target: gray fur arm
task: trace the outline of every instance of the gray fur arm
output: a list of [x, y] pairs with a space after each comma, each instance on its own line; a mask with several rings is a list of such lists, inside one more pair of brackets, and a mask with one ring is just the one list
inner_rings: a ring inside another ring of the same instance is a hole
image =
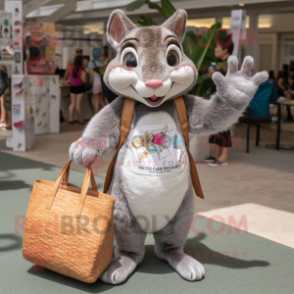
[[116, 148], [119, 139], [120, 129], [120, 123], [124, 99], [119, 97], [110, 104], [106, 106], [98, 113], [92, 118], [86, 127], [81, 138], [71, 144], [69, 151], [69, 157], [75, 162], [82, 165], [87, 166], [95, 161], [96, 157], [103, 155], [106, 151], [112, 148]]
[[189, 129], [191, 133], [206, 133], [213, 134], [230, 129], [231, 125], [235, 123], [244, 111], [253, 97], [259, 86], [263, 82], [267, 80], [268, 76], [267, 72], [260, 72], [251, 77], [251, 70], [253, 67], [253, 58], [249, 56], [245, 58], [240, 71], [237, 71], [238, 65], [237, 57], [231, 56], [228, 61], [228, 70], [225, 78], [221, 73], [214, 73], [213, 80], [217, 87], [217, 92], [208, 100], [202, 99], [202, 98], [190, 95], [185, 96], [185, 101], [189, 124]]

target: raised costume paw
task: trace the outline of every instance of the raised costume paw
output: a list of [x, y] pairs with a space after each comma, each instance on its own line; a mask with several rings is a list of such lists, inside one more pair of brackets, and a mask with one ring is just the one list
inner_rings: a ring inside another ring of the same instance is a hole
[[86, 166], [90, 165], [96, 160], [97, 156], [97, 151], [95, 147], [94, 140], [87, 139], [83, 137], [81, 137], [81, 138], [71, 144], [69, 151], [69, 155], [70, 159], [79, 164]]
[[253, 97], [259, 86], [262, 83], [268, 79], [268, 73], [265, 71], [259, 72], [252, 76], [251, 72], [253, 71], [254, 67], [254, 59], [250, 56], [245, 57], [244, 61], [239, 72], [238, 69], [238, 61], [236, 57], [230, 56], [228, 60], [228, 66], [227, 73], [225, 77], [219, 72], [215, 72], [212, 77], [213, 80], [217, 87], [217, 92], [221, 98], [227, 99], [231, 99], [234, 107], [241, 107], [245, 104], [248, 104]]
[[108, 267], [102, 274], [100, 278], [103, 282], [113, 284], [119, 284], [125, 281], [132, 273], [135, 269], [136, 268], [136, 264], [134, 261], [127, 257], [118, 257], [113, 259]]

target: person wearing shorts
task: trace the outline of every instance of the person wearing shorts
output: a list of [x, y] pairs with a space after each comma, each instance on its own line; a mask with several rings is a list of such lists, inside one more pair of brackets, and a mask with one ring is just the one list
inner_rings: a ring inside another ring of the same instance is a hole
[[69, 106], [69, 123], [73, 125], [73, 113], [75, 108], [76, 112], [76, 113], [78, 117], [78, 123], [80, 124], [84, 124], [84, 121], [82, 120], [81, 113], [81, 104], [85, 91], [82, 83], [86, 83], [86, 73], [83, 67], [83, 60], [82, 56], [76, 56], [74, 62], [74, 64], [69, 68], [70, 84], [70, 94], [71, 102]]
[[[83, 57], [83, 63], [84, 69], [86, 73], [86, 77], [87, 83], [91, 83], [92, 85], [91, 76], [91, 71], [88, 66], [89, 62], [89, 61], [88, 57]], [[91, 89], [85, 92], [86, 93], [89, 105], [89, 106], [91, 110], [92, 115], [94, 115], [94, 107], [92, 99], [93, 95], [93, 89], [92, 87]], [[93, 85], [91, 86], [93, 87]]]
[[102, 88], [101, 77], [99, 73], [97, 71], [98, 68], [104, 66], [103, 57], [99, 48], [95, 48], [93, 51], [94, 60], [89, 62], [88, 65], [91, 71], [91, 80], [93, 87], [92, 89], [93, 93], [94, 103], [94, 113], [97, 114], [101, 107], [100, 106], [102, 102], [103, 98]]
[[5, 130], [11, 130], [12, 128], [12, 124], [11, 107], [11, 78], [9, 78], [8, 81], [7, 89], [5, 91], [3, 97], [3, 107], [4, 105], [6, 115], [5, 122], [2, 126], [2, 129]]
[[83, 50], [81, 49], [76, 49], [75, 57], [74, 56], [74, 58], [70, 58], [67, 63], [66, 70], [64, 74], [64, 75], [63, 79], [66, 80], [67, 80], [67, 79], [69, 75], [69, 71], [70, 65], [71, 67], [74, 63], [74, 61], [76, 56], [83, 56]]
[[[228, 156], [230, 147], [232, 147], [230, 130], [226, 130], [217, 134], [212, 134], [210, 137], [209, 143], [213, 144], [215, 148], [215, 152], [210, 156], [203, 161], [208, 164], [208, 166], [212, 167], [227, 166], [229, 165]], [[215, 49], [215, 56], [219, 61], [221, 65], [217, 68], [210, 67], [209, 74], [212, 75], [216, 70], [220, 72], [225, 75], [227, 71], [227, 60], [232, 53], [234, 48], [231, 35], [226, 36], [218, 40], [217, 45]], [[211, 94], [214, 94], [217, 90], [214, 84], [211, 90]]]

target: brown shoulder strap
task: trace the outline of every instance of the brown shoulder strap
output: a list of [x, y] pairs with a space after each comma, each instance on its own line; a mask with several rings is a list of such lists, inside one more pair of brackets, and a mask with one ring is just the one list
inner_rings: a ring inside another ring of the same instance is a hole
[[195, 162], [189, 150], [189, 125], [188, 123], [186, 109], [184, 101], [182, 97], [178, 97], [174, 99], [174, 101], [178, 115], [181, 126], [185, 140], [188, 154], [189, 158], [190, 170], [192, 182], [195, 192], [197, 196], [204, 199], [204, 197], [197, 171]]
[[114, 167], [116, 158], [119, 150], [122, 145], [127, 138], [128, 135], [130, 130], [131, 120], [132, 122], [133, 113], [135, 102], [135, 100], [127, 98], [125, 98], [123, 108], [121, 119], [120, 130], [120, 135], [119, 142], [117, 146], [117, 150], [109, 166], [106, 176], [105, 180], [103, 193], [107, 193], [109, 189], [112, 180]]

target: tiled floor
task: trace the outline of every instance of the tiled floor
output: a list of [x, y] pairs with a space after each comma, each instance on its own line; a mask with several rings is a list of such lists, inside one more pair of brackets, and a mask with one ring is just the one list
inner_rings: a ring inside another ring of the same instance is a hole
[[[243, 229], [247, 227], [248, 231], [258, 235], [292, 247], [294, 247], [294, 180], [294, 167], [289, 166], [293, 171], [282, 171], [279, 169], [273, 169], [275, 160], [273, 158], [278, 157], [276, 160], [280, 160], [286, 163], [289, 158], [288, 154], [277, 153], [273, 150], [261, 149], [258, 153], [264, 153], [260, 154], [248, 155], [256, 157], [266, 156], [272, 160], [272, 166], [265, 167], [259, 166], [258, 161], [249, 163], [245, 161], [241, 161], [240, 165], [223, 168], [221, 173], [219, 169], [214, 169], [204, 166], [198, 168], [206, 200], [196, 199], [195, 211], [202, 215], [209, 217], [214, 216], [218, 220], [229, 225], [233, 218], [238, 226], [242, 224], [238, 223], [243, 220]], [[239, 156], [236, 152], [232, 157]], [[288, 164], [293, 166], [294, 161], [292, 158], [292, 163]], [[271, 157], [271, 152], [275, 152]], [[293, 159], [294, 154], [291, 155]]]
[[[26, 152], [14, 152], [9, 149], [4, 147], [4, 140], [0, 145], [0, 149], [11, 154], [16, 155], [27, 158], [62, 167], [68, 159], [68, 150], [71, 143], [78, 139], [81, 135], [83, 130], [86, 127], [78, 124], [70, 125], [65, 122], [60, 125], [60, 134], [40, 135], [36, 136], [35, 144], [35, 148]], [[102, 176], [106, 175], [107, 168], [112, 158], [114, 152], [110, 152], [103, 157], [104, 168], [99, 168], [97, 175]], [[85, 168], [74, 163], [72, 165], [73, 169], [81, 171], [85, 171]], [[5, 138], [3, 137], [7, 134], [0, 130], [0, 137]]]
[[[294, 151], [287, 151], [283, 150], [279, 152], [265, 147], [266, 143], [275, 143], [275, 126], [263, 126], [261, 130], [261, 138], [260, 147], [255, 147], [252, 140], [250, 154], [246, 154], [244, 140], [242, 140], [242, 149], [235, 148], [230, 151], [230, 167], [211, 168], [203, 164], [197, 165], [206, 200], [195, 199], [195, 212], [208, 217], [212, 217], [226, 224], [238, 226], [250, 232], [294, 248]], [[83, 130], [83, 126], [63, 123], [61, 127], [61, 134], [37, 136], [35, 149], [24, 153], [19, 153], [6, 150], [2, 141], [0, 148], [4, 151], [16, 155], [59, 166], [63, 166], [68, 158], [68, 150], [70, 143], [76, 140]], [[281, 143], [294, 145], [294, 123], [284, 123], [281, 138]], [[114, 151], [102, 157], [103, 167], [97, 169], [97, 175], [104, 176]], [[240, 135], [245, 138], [245, 126], [239, 125], [234, 128], [234, 136]], [[81, 171], [86, 171], [83, 167], [73, 164], [72, 168]], [[250, 138], [254, 140], [255, 131], [253, 127]], [[0, 133], [0, 137], [6, 134]]]

